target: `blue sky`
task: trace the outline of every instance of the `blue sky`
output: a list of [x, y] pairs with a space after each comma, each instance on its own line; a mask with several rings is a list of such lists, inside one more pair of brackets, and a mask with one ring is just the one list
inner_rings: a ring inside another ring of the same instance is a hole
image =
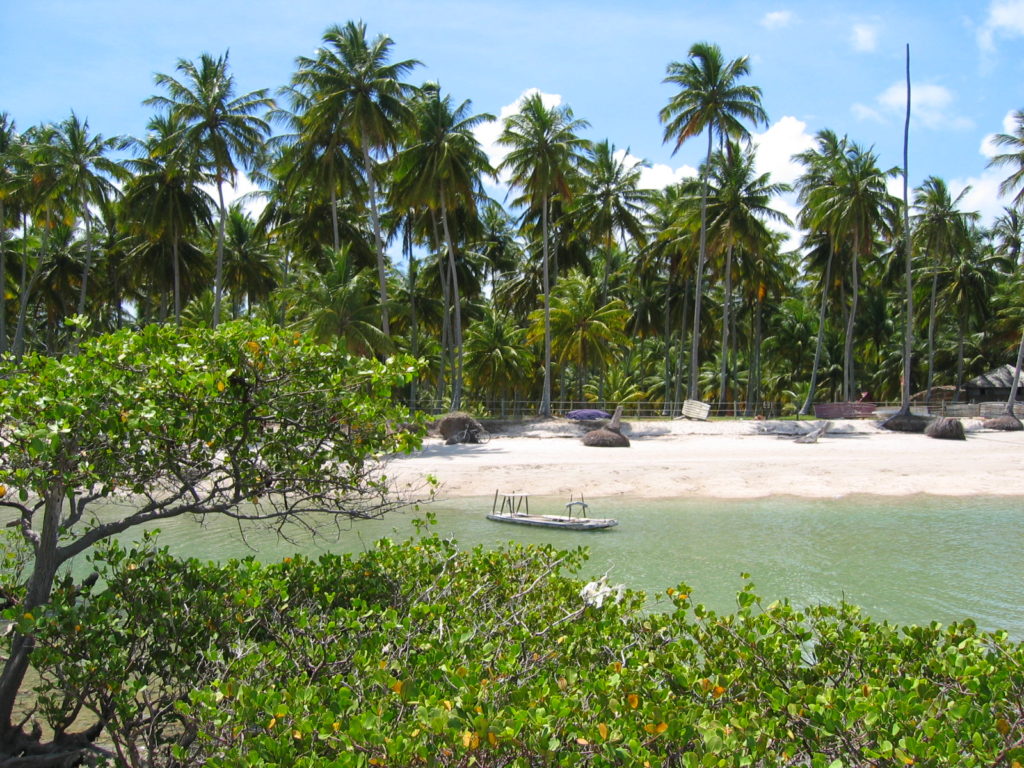
[[673, 155], [657, 115], [673, 92], [662, 82], [668, 62], [685, 59], [692, 42], [718, 43], [726, 57], [750, 56], [750, 84], [760, 86], [771, 125], [757, 129], [759, 165], [781, 181], [791, 181], [795, 170], [788, 156], [808, 147], [815, 132], [826, 127], [876, 149], [886, 167], [902, 163], [904, 54], [909, 42], [914, 93], [909, 179], [914, 186], [929, 175], [941, 176], [956, 190], [973, 184], [966, 206], [992, 217], [1003, 205], [995, 192], [1002, 172], [986, 169], [985, 137], [1009, 129], [1008, 114], [1024, 106], [1024, 0], [933, 0], [837, 2], [830, 0], [640, 0], [613, 2], [602, 0], [419, 0], [203, 0], [33, 0], [7, 3], [0, 24], [0, 44], [9, 66], [0, 88], [0, 106], [22, 127], [65, 118], [73, 110], [102, 135], [141, 135], [152, 110], [140, 102], [156, 92], [154, 72], [173, 73], [177, 59], [228, 50], [240, 92], [265, 87], [275, 90], [289, 81], [296, 56], [312, 55], [326, 26], [361, 18], [372, 34], [385, 33], [395, 41], [395, 57], [421, 60], [410, 81], [437, 80], [456, 100], [471, 99], [475, 112], [508, 113], [525, 91], [537, 89], [590, 123], [589, 138], [607, 140], [654, 165], [645, 177], [652, 186], [692, 171], [703, 157], [703, 141], [690, 141]]

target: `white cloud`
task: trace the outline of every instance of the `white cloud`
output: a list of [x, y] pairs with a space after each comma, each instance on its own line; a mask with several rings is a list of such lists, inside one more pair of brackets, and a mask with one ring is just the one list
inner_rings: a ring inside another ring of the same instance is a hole
[[793, 183], [803, 171], [801, 165], [791, 159], [793, 155], [815, 147], [815, 137], [808, 133], [806, 123], [790, 116], [784, 116], [762, 133], [753, 133], [753, 141], [756, 146], [756, 155], [755, 166], [759, 173], [771, 173], [772, 181], [778, 183]]
[[999, 186], [1005, 174], [998, 169], [986, 169], [976, 176], [965, 179], [952, 179], [949, 184], [951, 194], [955, 197], [961, 193], [967, 186], [971, 187], [961, 203], [960, 209], [966, 211], [975, 211], [981, 214], [982, 218], [981, 223], [987, 225], [1003, 212], [1004, 207], [1010, 203], [1009, 198], [1000, 198]]
[[989, 4], [988, 16], [985, 22], [979, 29], [977, 33], [978, 44], [983, 51], [992, 52], [995, 48], [995, 38], [1024, 36], [1024, 0], [994, 0]]
[[[638, 183], [639, 188], [644, 189], [659, 190], [687, 178], [696, 177], [698, 170], [690, 166], [684, 165], [674, 169], [664, 164], [657, 164], [653, 166], [644, 165], [640, 170], [640, 177]], [[631, 168], [644, 162], [642, 158], [632, 155], [624, 149], [617, 149], [612, 157]]]
[[791, 11], [774, 11], [765, 14], [762, 18], [760, 24], [767, 29], [775, 29], [788, 26], [793, 21], [793, 15]]
[[[503, 131], [505, 120], [509, 117], [520, 112], [523, 102], [532, 95], [539, 93], [545, 107], [550, 108], [561, 105], [562, 99], [561, 95], [544, 93], [535, 88], [531, 88], [521, 93], [513, 103], [502, 107], [496, 120], [482, 123], [473, 129], [474, 135], [487, 155], [492, 166], [496, 168], [504, 159], [509, 151], [498, 144], [498, 139]], [[509, 180], [506, 174], [502, 174], [500, 180], [503, 184], [507, 184]]]
[[853, 26], [851, 33], [851, 43], [855, 51], [864, 52], [872, 52], [876, 50], [878, 34], [878, 28], [875, 24], [862, 23], [858, 23]]
[[[973, 122], [969, 119], [955, 114], [951, 108], [955, 99], [953, 93], [943, 86], [932, 84], [912, 84], [911, 95], [911, 120], [930, 129], [947, 129], [964, 130], [973, 127]], [[906, 108], [906, 85], [904, 81], [895, 82], [876, 98], [877, 108], [858, 103], [852, 105], [851, 110], [858, 119], [884, 122], [887, 116], [894, 118], [902, 118]]]
[[697, 169], [690, 166], [684, 165], [674, 169], [670, 166], [665, 164], [655, 164], [641, 169], [638, 187], [645, 189], [663, 189], [672, 184], [677, 183], [686, 178], [697, 177]]
[[[997, 146], [994, 141], [995, 134], [988, 134], [983, 139], [979, 150], [982, 155], [990, 159], [1004, 150]], [[1017, 122], [1014, 117], [1015, 113], [1012, 109], [1004, 117], [1002, 123], [1003, 129], [1002, 133], [1013, 134], [1017, 126]]]
[[[225, 206], [229, 208], [234, 202], [240, 202], [244, 211], [254, 218], [258, 217], [263, 211], [267, 204], [265, 196], [254, 194], [261, 190], [244, 172], [240, 171], [237, 176], [235, 186], [224, 185]], [[210, 195], [213, 200], [217, 201], [217, 189], [215, 184], [205, 184], [200, 187]]]

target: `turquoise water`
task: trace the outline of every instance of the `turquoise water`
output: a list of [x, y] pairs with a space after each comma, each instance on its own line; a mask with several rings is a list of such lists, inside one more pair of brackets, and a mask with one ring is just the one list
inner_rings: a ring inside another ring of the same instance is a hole
[[[721, 612], [733, 610], [742, 572], [749, 573], [758, 593], [768, 599], [787, 597], [798, 606], [845, 599], [861, 606], [870, 617], [901, 623], [953, 622], [972, 617], [983, 629], [1007, 629], [1015, 639], [1024, 639], [1024, 504], [1020, 499], [919, 497], [903, 499], [872, 497], [816, 500], [777, 498], [744, 501], [589, 499], [591, 515], [618, 517], [619, 527], [607, 531], [583, 533], [537, 529], [491, 522], [483, 516], [492, 507], [490, 498], [448, 500], [378, 520], [327, 524], [318, 539], [298, 529], [288, 542], [267, 531], [242, 531], [236, 522], [210, 517], [203, 526], [191, 518], [163, 522], [160, 542], [179, 555], [218, 560], [251, 555], [270, 561], [298, 551], [314, 556], [323, 551], [359, 552], [384, 535], [401, 540], [414, 535], [413, 520], [428, 510], [438, 519], [432, 530], [457, 539], [462, 546], [498, 546], [510, 540], [569, 548], [584, 545], [591, 549], [586, 576], [609, 573], [609, 581], [649, 592], [654, 608], [666, 588], [684, 582], [690, 586], [693, 599]], [[531, 498], [531, 512], [559, 513], [565, 500]]]

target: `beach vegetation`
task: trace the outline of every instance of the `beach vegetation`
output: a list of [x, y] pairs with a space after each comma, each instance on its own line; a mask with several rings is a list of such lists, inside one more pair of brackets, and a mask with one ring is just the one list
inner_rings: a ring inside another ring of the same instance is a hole
[[429, 536], [397, 544], [384, 539], [359, 556], [287, 557], [269, 565], [250, 559], [219, 564], [173, 558], [148, 539], [129, 548], [110, 541], [91, 556], [101, 579], [77, 591], [58, 584], [49, 607], [20, 614], [16, 622], [37, 637], [35, 712], [60, 734], [74, 721], [102, 725], [105, 739], [89, 756], [131, 766], [383, 765], [486, 766], [666, 766], [1011, 765], [1022, 760], [1022, 647], [1002, 633], [982, 633], [973, 624], [898, 626], [873, 620], [848, 603], [796, 607], [786, 601], [764, 602], [750, 583], [743, 585], [732, 613], [713, 612], [683, 583], [651, 596], [580, 578], [586, 551], [517, 546], [463, 551], [452, 541]]
[[[349, 356], [342, 345], [321, 345], [301, 333], [239, 321], [220, 325], [215, 331], [156, 324], [83, 339], [76, 354], [57, 357], [32, 353], [0, 363], [0, 507], [29, 554], [25, 575], [12, 586], [7, 607], [9, 637], [0, 678], [0, 752], [6, 757], [61, 754], [64, 728], [50, 745], [39, 746], [39, 734], [23, 730], [14, 710], [36, 640], [33, 617], [42, 616], [59, 583], [76, 584], [61, 573], [97, 544], [133, 528], [180, 516], [226, 515], [238, 521], [242, 533], [247, 525], [269, 526], [285, 537], [290, 529], [311, 530], [340, 518], [377, 516], [408, 501], [382, 471], [387, 455], [417, 448], [422, 431], [391, 395], [408, 384], [417, 367], [411, 359], [376, 360]], [[68, 737], [66, 746], [81, 746], [80, 739]]]

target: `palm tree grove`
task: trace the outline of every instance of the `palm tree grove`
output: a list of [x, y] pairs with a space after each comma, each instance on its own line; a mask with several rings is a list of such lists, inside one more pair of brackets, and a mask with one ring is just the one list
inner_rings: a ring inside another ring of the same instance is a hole
[[[1022, 329], [1020, 257], [1024, 224], [1024, 110], [1011, 133], [996, 135], [993, 165], [1006, 168], [1004, 212], [988, 227], [963, 206], [964, 194], [931, 174], [904, 202], [892, 193], [904, 172], [838, 128], [819, 130], [814, 147], [794, 157], [804, 170], [792, 188], [755, 169], [751, 131], [767, 122], [751, 61], [702, 41], [665, 66], [666, 103], [658, 115], [668, 146], [704, 142], [698, 175], [657, 190], [640, 187], [640, 168], [624, 148], [629, 136], [589, 141], [590, 124], [567, 105], [551, 106], [536, 92], [502, 123], [494, 166], [474, 130], [495, 119], [436, 82], [413, 83], [420, 61], [400, 55], [395, 41], [353, 21], [327, 28], [314, 55], [296, 58], [290, 83], [240, 94], [229, 56], [204, 54], [155, 77], [147, 135], [102, 137], [79, 114], [34, 126], [17, 125], [17, 115], [0, 114], [0, 355], [73, 354], [84, 336], [155, 323], [211, 327], [242, 316], [312, 335], [357, 355], [382, 359], [403, 351], [426, 363], [401, 395], [411, 409], [435, 413], [462, 409], [493, 416], [560, 413], [583, 404], [634, 404], [637, 414], [676, 415], [684, 399], [704, 400], [721, 416], [807, 414], [815, 401], [900, 401], [907, 332], [904, 257], [909, 247], [912, 291], [910, 390], [930, 400], [941, 387], [958, 399], [965, 380], [1016, 359]], [[260, 191], [230, 202], [230, 191], [244, 173]], [[794, 192], [800, 210], [792, 221], [777, 204], [785, 192]]]

